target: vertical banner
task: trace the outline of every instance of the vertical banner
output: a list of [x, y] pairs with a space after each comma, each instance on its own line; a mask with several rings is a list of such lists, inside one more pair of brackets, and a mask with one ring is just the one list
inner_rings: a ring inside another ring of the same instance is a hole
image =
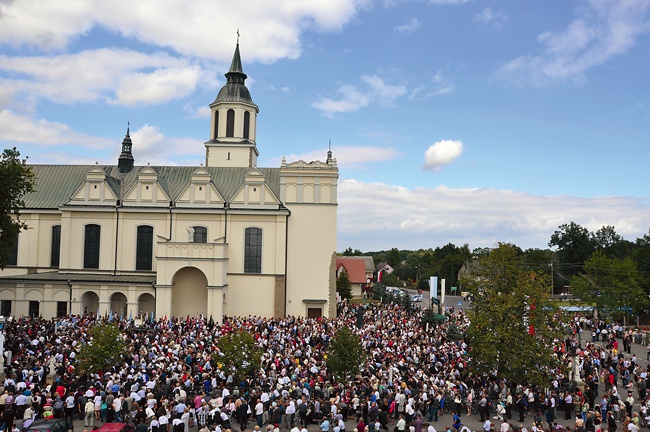
[[441, 279], [441, 303], [440, 301], [441, 306], [444, 305], [445, 301], [445, 285], [446, 281], [445, 279]]
[[430, 279], [429, 283], [430, 287], [430, 299], [437, 298], [438, 279], [437, 276], [431, 276]]

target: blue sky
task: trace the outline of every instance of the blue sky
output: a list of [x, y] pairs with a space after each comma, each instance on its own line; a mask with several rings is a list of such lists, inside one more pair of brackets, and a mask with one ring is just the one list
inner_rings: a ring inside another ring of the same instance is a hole
[[23, 0], [0, 3], [0, 143], [5, 147], [15, 146], [34, 163], [115, 163], [126, 126], [130, 120], [136, 163], [196, 165], [204, 161], [204, 146], [209, 130], [208, 107], [224, 83], [239, 29], [242, 60], [252, 97], [259, 107], [257, 139], [261, 166], [279, 166], [280, 159], [324, 160], [329, 140], [340, 167], [338, 249], [429, 248], [452, 242], [481, 248], [502, 240], [526, 247], [544, 247], [558, 225], [574, 221], [594, 230], [610, 224], [629, 241], [646, 234], [650, 225], [648, 147], [650, 132], [650, 0], [550, 0], [542, 2], [463, 0], [263, 0], [234, 3], [222, 1], [86, 0], [59, 2]]

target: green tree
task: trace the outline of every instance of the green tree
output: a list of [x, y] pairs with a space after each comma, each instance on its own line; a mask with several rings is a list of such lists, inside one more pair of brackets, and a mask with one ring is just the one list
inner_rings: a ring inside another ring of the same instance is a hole
[[558, 365], [552, 349], [552, 341], [561, 336], [555, 308], [550, 300], [550, 277], [536, 273], [521, 264], [518, 248], [507, 244], [499, 244], [498, 248], [492, 249], [488, 255], [481, 257], [471, 276], [464, 276], [462, 282], [464, 288], [474, 299], [468, 311], [468, 316], [471, 323], [466, 333], [470, 340], [471, 371], [481, 374], [492, 374], [495, 370], [498, 377], [518, 382], [526, 382], [536, 384], [547, 384], [548, 378], [547, 373]]
[[613, 315], [620, 317], [626, 314], [627, 310], [631, 308], [638, 310], [645, 308], [648, 304], [648, 298], [640, 283], [640, 279], [635, 262], [629, 257], [624, 259], [608, 258], [602, 251], [597, 251], [585, 262], [584, 273], [574, 276], [571, 281], [571, 285], [574, 295], [583, 301], [595, 304], [598, 309], [609, 309]]
[[331, 343], [327, 355], [327, 365], [329, 369], [339, 381], [346, 379], [348, 380], [355, 376], [359, 373], [361, 365], [365, 362], [366, 357], [361, 344], [360, 338], [347, 327], [343, 327], [338, 330]]
[[253, 372], [260, 367], [261, 358], [263, 351], [260, 347], [256, 345], [253, 337], [249, 332], [240, 329], [227, 334], [220, 337], [217, 344], [218, 351], [214, 353], [212, 357], [213, 363], [227, 374], [231, 374], [235, 377], [236, 383], [241, 378]]
[[585, 262], [595, 250], [596, 244], [592, 234], [584, 227], [574, 222], [570, 222], [572, 223], [560, 225], [557, 230], [553, 233], [549, 242], [549, 247], [558, 247], [557, 254], [561, 272], [565, 275], [570, 275], [577, 274], [582, 268]]
[[400, 252], [397, 248], [392, 248], [388, 253], [386, 260], [388, 264], [389, 264], [394, 268], [400, 264], [402, 260], [402, 256]]
[[352, 297], [352, 292], [351, 283], [347, 272], [344, 267], [339, 273], [336, 282], [336, 290], [339, 295], [341, 299], [345, 299], [350, 300]]
[[32, 169], [26, 163], [26, 159], [20, 159], [20, 154], [15, 147], [11, 149], [5, 149], [0, 158], [0, 269], [4, 269], [8, 259], [12, 254], [17, 243], [18, 235], [21, 230], [27, 229], [27, 225], [19, 219], [19, 211], [25, 207], [23, 198], [27, 194], [35, 190], [35, 178]]
[[361, 256], [362, 254], [362, 252], [358, 249], [353, 250], [351, 247], [347, 247], [342, 254], [342, 256]]
[[120, 364], [127, 355], [129, 351], [129, 344], [125, 341], [119, 328], [115, 323], [107, 322], [92, 327], [89, 332], [90, 339], [83, 345], [77, 357], [79, 364], [79, 370], [84, 373], [96, 373], [100, 371], [106, 371], [111, 367]]

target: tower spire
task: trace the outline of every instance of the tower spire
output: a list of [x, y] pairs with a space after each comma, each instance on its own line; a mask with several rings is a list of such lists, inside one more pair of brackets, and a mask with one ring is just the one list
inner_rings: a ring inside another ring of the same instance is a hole
[[328, 144], [328, 148], [327, 157], [326, 163], [329, 164], [333, 162], [333, 160], [331, 148], [331, 139], [330, 139]]

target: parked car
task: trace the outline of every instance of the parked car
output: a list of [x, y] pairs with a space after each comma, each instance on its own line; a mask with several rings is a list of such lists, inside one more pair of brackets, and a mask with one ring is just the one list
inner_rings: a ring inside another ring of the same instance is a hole
[[62, 419], [58, 419], [48, 420], [40, 419], [42, 420], [37, 420], [30, 424], [25, 430], [25, 432], [73, 432], [74, 430], [73, 423]]

